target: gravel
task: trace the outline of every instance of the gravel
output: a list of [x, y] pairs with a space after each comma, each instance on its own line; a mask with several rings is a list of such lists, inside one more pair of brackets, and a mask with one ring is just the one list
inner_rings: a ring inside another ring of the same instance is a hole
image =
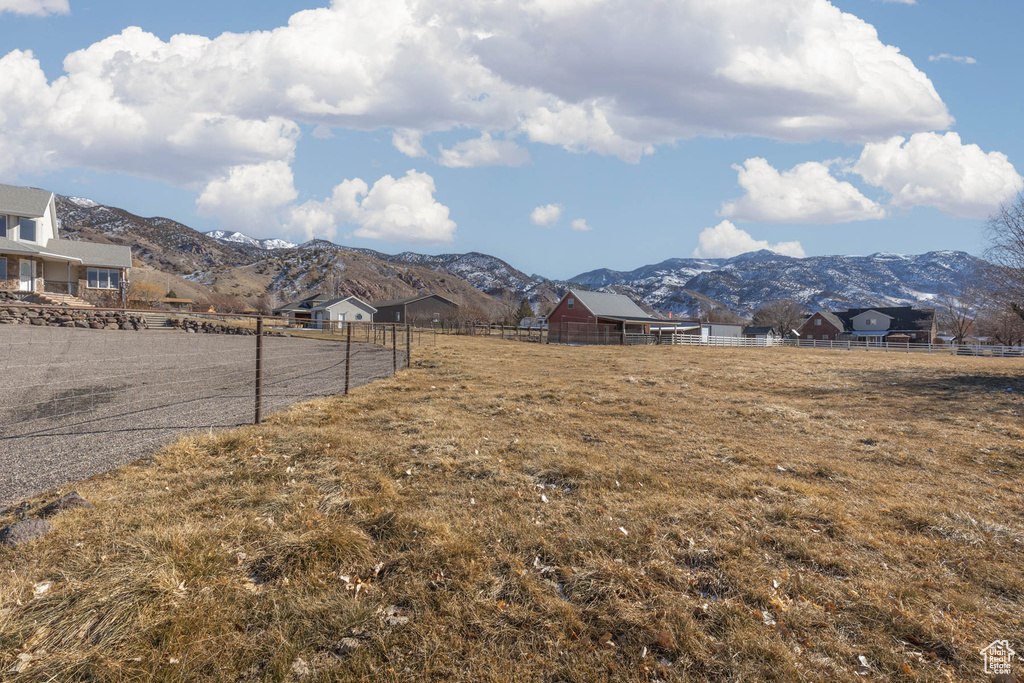
[[[0, 329], [0, 473], [0, 508], [51, 489], [130, 463], [183, 435], [251, 424], [254, 417], [255, 337], [192, 334], [171, 330], [124, 332], [3, 325]], [[264, 417], [305, 399], [343, 393], [345, 382], [345, 342], [273, 337], [264, 339]], [[355, 388], [392, 374], [392, 350], [363, 343], [353, 343], [351, 388]], [[405, 365], [404, 353], [399, 353], [399, 368]]]

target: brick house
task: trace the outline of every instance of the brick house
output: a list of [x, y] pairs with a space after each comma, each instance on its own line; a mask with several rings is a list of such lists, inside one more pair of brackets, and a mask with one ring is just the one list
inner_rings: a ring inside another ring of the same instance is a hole
[[798, 330], [800, 340], [819, 341], [848, 341], [881, 343], [887, 341], [917, 343], [930, 343], [937, 337], [935, 310], [904, 307], [855, 308], [839, 312], [819, 311], [807, 318]]
[[857, 308], [836, 314], [845, 325], [848, 338], [854, 341], [874, 341], [879, 342], [888, 340], [915, 343], [931, 343], [937, 337], [937, 327], [935, 311], [931, 309], [916, 309], [909, 306], [899, 307]]
[[808, 317], [797, 330], [800, 340], [825, 341], [834, 341], [845, 332], [845, 325], [837, 315], [829, 311], [821, 310]]
[[4, 298], [54, 304], [87, 305], [91, 303], [112, 304], [125, 304], [132, 251], [128, 247], [59, 239], [54, 193], [40, 189], [0, 185], [0, 295]]

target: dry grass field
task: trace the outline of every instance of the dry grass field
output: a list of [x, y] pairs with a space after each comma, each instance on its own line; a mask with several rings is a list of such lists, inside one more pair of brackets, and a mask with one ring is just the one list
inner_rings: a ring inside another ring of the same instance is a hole
[[570, 348], [452, 337], [415, 350], [412, 370], [340, 398], [302, 404], [259, 427], [185, 440], [153, 457], [76, 486], [96, 508], [63, 513], [43, 541], [0, 554], [0, 679], [19, 681], [182, 681], [201, 680], [410, 681], [985, 680], [979, 649], [1004, 637], [1024, 653], [1024, 368], [1020, 361], [784, 349]]

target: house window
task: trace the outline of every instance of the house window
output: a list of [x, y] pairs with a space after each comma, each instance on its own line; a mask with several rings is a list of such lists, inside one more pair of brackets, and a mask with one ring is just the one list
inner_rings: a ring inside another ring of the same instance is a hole
[[821, 326], [822, 322], [822, 321], [820, 318], [816, 318], [814, 322], [814, 325], [817, 326]]
[[361, 313], [357, 313], [355, 317], [356, 320], [358, 321], [363, 320], [363, 316]]
[[119, 288], [120, 282], [120, 276], [119, 271], [113, 269], [93, 268], [87, 268], [87, 287], [93, 289], [108, 289], [115, 290]]
[[401, 320], [401, 316], [400, 312], [395, 311], [395, 318], [396, 322], [400, 322]]
[[573, 298], [569, 298], [567, 301], [567, 306], [570, 310], [574, 309], [574, 303], [575, 303]]
[[7, 258], [0, 258], [0, 282], [7, 279]]
[[36, 242], [36, 222], [34, 219], [26, 218], [21, 218], [19, 222], [19, 239], [23, 241]]
[[7, 230], [8, 221], [7, 216], [0, 215], [0, 238], [8, 238], [8, 228]]
[[868, 319], [866, 320], [866, 324], [872, 326], [877, 324], [877, 319]]

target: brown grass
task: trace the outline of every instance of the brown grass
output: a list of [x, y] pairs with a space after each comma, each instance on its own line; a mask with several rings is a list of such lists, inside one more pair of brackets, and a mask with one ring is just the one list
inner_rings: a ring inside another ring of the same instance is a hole
[[456, 337], [420, 350], [410, 371], [342, 398], [303, 404], [259, 427], [181, 441], [154, 458], [76, 486], [97, 509], [64, 513], [45, 540], [19, 550], [0, 550], [0, 677], [32, 681], [251, 680], [672, 681], [695, 680], [981, 680], [980, 648], [1000, 637], [1020, 647], [1024, 609], [1023, 385], [1019, 361], [778, 349], [570, 348]]

